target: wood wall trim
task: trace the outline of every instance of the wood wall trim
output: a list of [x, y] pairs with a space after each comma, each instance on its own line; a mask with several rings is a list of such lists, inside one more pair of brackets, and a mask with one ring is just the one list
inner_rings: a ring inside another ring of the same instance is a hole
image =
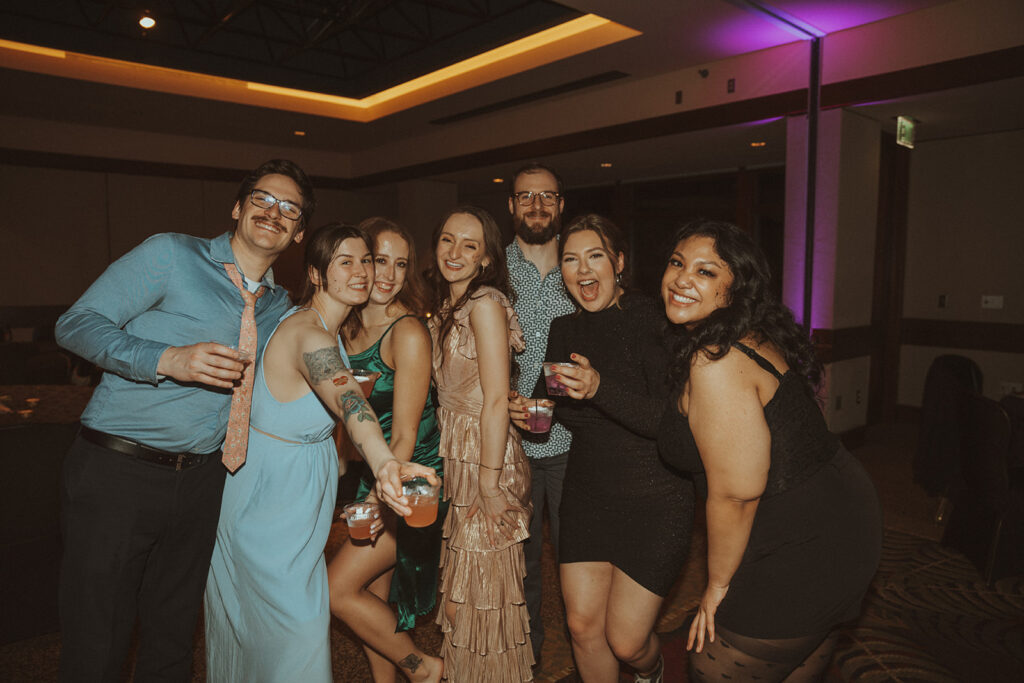
[[[253, 169], [229, 168], [101, 157], [5, 148], [0, 148], [0, 163], [29, 167], [53, 168], [91, 172], [197, 180], [221, 181], [239, 183]], [[315, 188], [336, 189], [351, 189], [352, 180], [327, 176], [309, 176]]]
[[834, 108], [875, 101], [898, 98], [1024, 76], [1024, 45], [937, 63], [823, 85], [821, 98], [822, 108]]
[[68, 305], [40, 305], [30, 306], [0, 306], [0, 326], [9, 328], [26, 327], [41, 327], [52, 326], [58, 317], [68, 309]]
[[902, 319], [901, 344], [906, 345], [954, 348], [971, 350], [1016, 353], [1024, 353], [1024, 324], [936, 320], [913, 318]]
[[118, 173], [128, 175], [239, 182], [248, 171], [239, 169], [213, 167], [209, 166], [99, 157], [71, 154], [5, 148], [0, 150], [0, 163], [30, 167], [55, 168], [66, 170], [106, 173]]
[[357, 188], [459, 171], [471, 168], [543, 157], [609, 145], [625, 143], [683, 133], [709, 129], [799, 113], [806, 110], [806, 88], [742, 101], [665, 115], [485, 150], [363, 176], [353, 181]]
[[[995, 352], [1024, 353], [1024, 324], [934, 320], [913, 318], [903, 318], [899, 321], [901, 345], [925, 346]], [[879, 328], [866, 326], [836, 329], [818, 328], [813, 330], [812, 340], [823, 363], [833, 363], [858, 357], [871, 356], [877, 337], [883, 333]]]
[[[422, 178], [500, 163], [542, 157], [612, 144], [617, 144], [743, 123], [798, 113], [806, 110], [806, 90], [795, 90], [773, 95], [666, 115], [439, 159], [348, 179], [324, 176], [310, 176], [315, 188], [351, 190]], [[238, 182], [250, 170], [85, 156], [81, 155], [0, 148], [0, 163], [25, 166], [135, 175]]]
[[[315, 187], [330, 189], [359, 189], [484, 166], [616, 144], [807, 112], [807, 90], [799, 89], [758, 98], [671, 114], [455, 156], [348, 179], [328, 176], [311, 177]], [[906, 96], [1015, 77], [1024, 76], [1024, 45], [987, 53], [825, 85], [822, 89], [822, 107], [832, 108]], [[194, 179], [237, 181], [249, 170], [107, 158], [0, 148], [0, 163], [29, 166]]]
[[820, 328], [814, 329], [812, 333], [812, 340], [818, 353], [819, 359], [824, 363], [832, 363], [871, 355], [873, 346], [874, 332], [871, 325], [838, 329]]

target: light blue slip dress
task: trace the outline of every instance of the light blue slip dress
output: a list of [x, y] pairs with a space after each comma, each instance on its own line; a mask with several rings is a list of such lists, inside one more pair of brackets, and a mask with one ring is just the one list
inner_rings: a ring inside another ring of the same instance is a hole
[[[245, 465], [227, 478], [205, 599], [207, 680], [214, 683], [292, 683], [332, 682], [329, 639], [330, 609], [324, 550], [333, 519], [338, 479], [338, 457], [332, 435], [336, 420], [312, 391], [293, 401], [281, 403], [267, 389], [261, 357], [254, 384], [248, 448]], [[292, 308], [281, 321], [297, 310]], [[256, 429], [281, 438], [269, 437]]]

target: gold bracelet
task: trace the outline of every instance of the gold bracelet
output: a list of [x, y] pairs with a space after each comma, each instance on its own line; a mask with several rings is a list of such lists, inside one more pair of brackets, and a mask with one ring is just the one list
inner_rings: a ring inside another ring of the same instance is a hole
[[499, 487], [498, 493], [488, 496], [481, 492], [480, 495], [485, 498], [492, 498], [497, 497], [503, 494], [503, 492]]
[[502, 471], [504, 467], [493, 467], [486, 465], [481, 462], [478, 466], [494, 471]]

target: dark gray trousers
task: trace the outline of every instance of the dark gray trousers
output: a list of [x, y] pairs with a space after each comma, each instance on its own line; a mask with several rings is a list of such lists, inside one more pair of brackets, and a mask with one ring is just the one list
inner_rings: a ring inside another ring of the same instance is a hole
[[563, 454], [546, 458], [528, 458], [531, 469], [531, 494], [533, 510], [529, 531], [530, 537], [525, 544], [524, 550], [527, 573], [524, 582], [525, 597], [529, 615], [533, 652], [535, 659], [539, 658], [544, 638], [544, 629], [541, 616], [542, 594], [542, 579], [543, 523], [545, 506], [547, 508], [552, 545], [554, 546], [556, 563], [558, 557], [559, 513], [564, 475], [569, 454]]
[[77, 437], [64, 464], [61, 515], [64, 550], [61, 568], [59, 603], [62, 635], [60, 680], [80, 682], [119, 681], [137, 617], [139, 624], [139, 642], [134, 678], [135, 682], [188, 682], [191, 678], [192, 642], [215, 541], [226, 471], [217, 454], [202, 464], [182, 471], [134, 459]]

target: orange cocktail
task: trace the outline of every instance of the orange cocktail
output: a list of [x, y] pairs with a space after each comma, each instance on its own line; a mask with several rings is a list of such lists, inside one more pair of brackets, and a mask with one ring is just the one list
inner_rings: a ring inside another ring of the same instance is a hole
[[357, 502], [349, 505], [344, 508], [350, 538], [357, 540], [365, 540], [371, 538], [371, 528], [375, 520], [379, 519], [380, 515], [379, 507], [376, 503]]
[[376, 380], [381, 376], [380, 372], [365, 370], [353, 367], [350, 371], [356, 380], [366, 399], [370, 398]]
[[361, 520], [359, 521], [349, 523], [349, 534], [350, 538], [358, 540], [366, 540], [370, 538], [371, 522], [368, 520]]
[[404, 518], [406, 524], [411, 527], [426, 527], [434, 523], [437, 517], [438, 509], [439, 486], [432, 485], [425, 477], [414, 477], [403, 482], [403, 494], [407, 499], [412, 512]]
[[429, 526], [435, 522], [437, 518], [438, 506], [438, 500], [436, 495], [430, 498], [418, 496], [414, 496], [409, 498], [412, 513], [404, 518], [407, 525], [411, 527], [425, 527]]

